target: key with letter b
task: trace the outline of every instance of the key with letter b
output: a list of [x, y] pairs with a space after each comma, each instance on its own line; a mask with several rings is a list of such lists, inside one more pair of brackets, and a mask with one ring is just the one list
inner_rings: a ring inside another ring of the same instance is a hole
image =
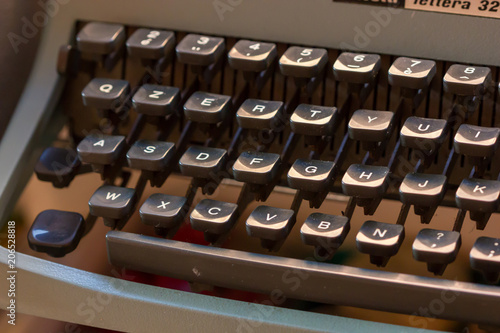
[[304, 244], [316, 246], [317, 254], [325, 253], [329, 256], [342, 245], [350, 229], [349, 219], [344, 216], [337, 216], [318, 213], [314, 213], [309, 215], [300, 230], [301, 238]]

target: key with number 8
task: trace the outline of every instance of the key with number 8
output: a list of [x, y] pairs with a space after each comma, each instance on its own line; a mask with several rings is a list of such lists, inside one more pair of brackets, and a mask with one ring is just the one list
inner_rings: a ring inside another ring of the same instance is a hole
[[445, 91], [458, 95], [467, 96], [479, 96], [484, 94], [491, 83], [491, 70], [487, 67], [481, 67], [461, 65], [452, 65], [448, 70], [443, 80]]

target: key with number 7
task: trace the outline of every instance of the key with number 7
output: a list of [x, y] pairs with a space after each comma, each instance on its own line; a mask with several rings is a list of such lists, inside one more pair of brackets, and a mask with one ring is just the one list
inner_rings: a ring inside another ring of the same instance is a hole
[[393, 86], [412, 89], [423, 89], [429, 85], [436, 73], [436, 63], [431, 60], [425, 60], [403, 57], [399, 57], [393, 63], [388, 72], [388, 82]]

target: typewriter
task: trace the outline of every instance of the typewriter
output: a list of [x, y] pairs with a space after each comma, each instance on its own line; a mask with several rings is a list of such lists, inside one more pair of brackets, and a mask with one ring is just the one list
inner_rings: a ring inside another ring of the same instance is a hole
[[40, 29], [41, 41], [31, 76], [0, 144], [0, 214], [4, 229], [1, 266], [13, 278], [0, 284], [5, 291], [15, 286], [15, 297], [2, 291], [0, 302], [7, 315], [24, 314], [65, 322], [65, 332], [84, 332], [92, 328], [138, 332], [205, 331], [251, 332], [258, 331], [414, 332], [429, 330], [472, 332], [498, 332], [500, 325], [500, 152], [499, 81], [500, 27], [497, 1], [331, 1], [327, 0], [247, 1], [69, 1], [55, 0], [46, 2], [28, 23]]

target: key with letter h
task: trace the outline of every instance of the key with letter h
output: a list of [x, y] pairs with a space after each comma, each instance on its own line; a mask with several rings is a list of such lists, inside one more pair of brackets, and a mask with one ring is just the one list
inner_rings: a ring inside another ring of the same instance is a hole
[[353, 164], [348, 169], [344, 175], [342, 181], [342, 187], [344, 194], [352, 197], [356, 200], [356, 204], [364, 208], [365, 215], [373, 215], [379, 204], [388, 186], [388, 180], [389, 170], [387, 167]]

